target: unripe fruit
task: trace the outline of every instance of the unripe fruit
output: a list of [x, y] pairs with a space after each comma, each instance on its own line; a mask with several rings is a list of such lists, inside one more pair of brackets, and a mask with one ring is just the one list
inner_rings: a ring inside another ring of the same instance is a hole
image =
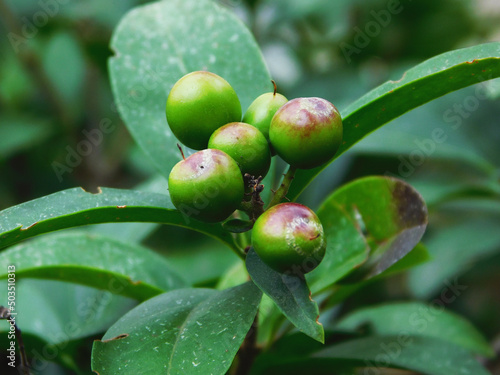
[[205, 149], [197, 152], [176, 164], [171, 171], [168, 179], [170, 196], [173, 204], [181, 213], [199, 220], [209, 222], [216, 222], [223, 221], [234, 212], [244, 197], [244, 184], [242, 175], [236, 162], [221, 150]]
[[287, 98], [280, 94], [276, 93], [265, 93], [256, 98], [249, 107], [245, 113], [243, 118], [243, 122], [253, 125], [260, 130], [269, 141], [269, 129], [271, 121], [275, 113], [288, 101]]
[[326, 241], [320, 220], [312, 210], [305, 206], [295, 203], [283, 203], [272, 207], [266, 211], [256, 220], [252, 232], [252, 246], [263, 262], [278, 272], [285, 273], [303, 274], [312, 271], [321, 261], [325, 255]]
[[240, 103], [236, 93], [227, 81], [215, 74], [204, 71], [196, 71], [183, 76], [172, 88], [167, 99], [166, 108], [166, 115], [169, 126], [176, 137], [185, 145], [191, 148], [199, 150], [206, 148], [211, 134], [222, 125], [232, 122], [241, 120], [242, 112]]
[[256, 128], [251, 125], [241, 122], [234, 122], [223, 126], [216, 130], [212, 135], [208, 143], [209, 148], [221, 150], [225, 152], [237, 162], [243, 175], [247, 173], [254, 177], [265, 176], [269, 170], [271, 159], [268, 142], [262, 133]]
[[303, 169], [313, 168], [322, 165], [334, 156], [342, 142], [342, 122], [340, 114], [333, 104], [321, 98], [312, 97], [293, 99], [279, 109], [274, 116], [271, 122], [269, 135], [270, 141], [276, 152], [280, 157], [292, 166]]

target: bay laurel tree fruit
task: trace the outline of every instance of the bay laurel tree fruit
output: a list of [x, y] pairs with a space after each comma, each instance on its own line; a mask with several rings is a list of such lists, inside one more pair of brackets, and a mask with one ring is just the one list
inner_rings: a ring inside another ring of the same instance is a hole
[[209, 139], [208, 148], [221, 150], [225, 152], [237, 162], [243, 175], [247, 173], [252, 176], [258, 177], [260, 176], [265, 177], [269, 170], [271, 161], [271, 156], [269, 146], [267, 141], [263, 134], [254, 126], [241, 122], [234, 122], [225, 125], [216, 130]]
[[206, 149], [197, 152], [176, 164], [171, 171], [168, 179], [170, 196], [173, 204], [183, 215], [207, 222], [219, 222], [224, 220], [234, 212], [244, 197], [244, 182], [238, 165], [231, 157], [222, 151], [211, 149]]
[[343, 130], [341, 117], [336, 107], [325, 99], [314, 97], [292, 99], [280, 108], [275, 114], [271, 122], [269, 133], [271, 145], [279, 156], [292, 166], [303, 169], [308, 169], [320, 166], [332, 158], [336, 153], [341, 144]]
[[166, 104], [166, 117], [171, 130], [178, 140], [188, 147], [198, 150], [206, 148], [211, 135], [216, 129], [225, 124], [241, 120], [242, 112], [240, 102], [235, 91], [228, 82], [216, 74], [204, 71], [196, 71], [183, 76], [172, 88], [168, 96]]
[[263, 262], [275, 270], [282, 273], [304, 274], [313, 270], [321, 261], [325, 255], [326, 241], [322, 225], [316, 214], [306, 206], [295, 203], [283, 203], [274, 206], [266, 211], [256, 220], [252, 232], [252, 246]]
[[271, 92], [260, 95], [253, 101], [245, 113], [243, 118], [243, 122], [250, 124], [254, 126], [261, 131], [269, 141], [269, 129], [271, 121], [275, 113], [288, 101], [286, 97], [277, 93]]

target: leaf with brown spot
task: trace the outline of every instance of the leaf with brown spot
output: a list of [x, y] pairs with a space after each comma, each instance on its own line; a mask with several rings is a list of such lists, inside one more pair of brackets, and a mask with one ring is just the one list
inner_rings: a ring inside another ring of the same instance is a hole
[[[340, 188], [327, 198], [318, 212], [331, 220], [331, 215], [339, 215], [328, 208], [335, 205], [341, 207], [349, 216], [352, 221], [357, 222], [359, 227], [363, 229], [363, 233], [360, 233], [369, 247], [369, 258], [349, 277], [349, 281], [356, 281], [373, 277], [379, 274], [401, 259], [407, 254], [418, 244], [424, 233], [427, 225], [427, 208], [420, 194], [404, 181], [393, 178], [378, 176], [373, 176], [359, 179], [347, 184]], [[344, 247], [347, 253], [351, 245], [347, 243], [335, 243], [339, 247]], [[326, 234], [337, 229], [328, 227], [328, 222], [325, 230]]]

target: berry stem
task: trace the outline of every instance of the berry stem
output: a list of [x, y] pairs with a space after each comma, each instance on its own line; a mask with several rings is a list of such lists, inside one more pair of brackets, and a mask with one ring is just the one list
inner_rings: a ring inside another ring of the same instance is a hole
[[277, 86], [274, 80], [271, 80], [272, 83], [274, 88], [273, 95], [274, 96], [276, 96], [277, 92]]
[[180, 152], [182, 156], [183, 160], [185, 160], [185, 156], [183, 151], [179, 143], [177, 143], [177, 146], [180, 151]]
[[261, 185], [262, 177], [260, 176], [257, 178], [246, 173], [244, 177], [245, 184], [248, 191], [247, 195], [251, 196], [251, 200], [243, 200], [240, 204], [239, 209], [243, 211], [248, 215], [249, 219], [253, 222], [264, 212], [264, 203], [261, 198], [260, 195], [265, 186]]
[[282, 200], [285, 199], [288, 192], [290, 186], [294, 178], [297, 168], [290, 165], [288, 170], [284, 177], [282, 182], [279, 188], [275, 193], [272, 200], [271, 201], [266, 209], [268, 209], [277, 204], [281, 203]]

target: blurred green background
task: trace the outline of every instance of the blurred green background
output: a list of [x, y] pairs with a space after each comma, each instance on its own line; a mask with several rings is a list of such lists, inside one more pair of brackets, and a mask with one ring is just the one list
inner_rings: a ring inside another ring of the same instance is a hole
[[[114, 107], [106, 61], [113, 54], [108, 46], [114, 27], [128, 10], [147, 1], [129, 0], [0, 0], [0, 210], [75, 185], [95, 192], [98, 186], [132, 188], [153, 178], [156, 172], [131, 138]], [[405, 179], [421, 192], [429, 206], [430, 222], [424, 241], [433, 259], [402, 276], [373, 284], [351, 297], [336, 313], [380, 301], [415, 299], [436, 301], [453, 282], [465, 286], [447, 307], [466, 316], [500, 349], [500, 118], [500, 82], [496, 80], [470, 87], [446, 96], [404, 115], [363, 140], [324, 171], [299, 199], [314, 208], [336, 187], [357, 177], [374, 174], [389, 175]], [[233, 10], [254, 33], [280, 91], [287, 97], [318, 96], [326, 98], [342, 109], [368, 91], [389, 79], [398, 80], [409, 67], [442, 52], [500, 39], [500, 3], [493, 0], [391, 1], [297, 0], [219, 0], [221, 4]], [[193, 258], [197, 262], [194, 282], [200, 285], [213, 285], [217, 279], [235, 260], [232, 254], [203, 237], [176, 228], [160, 227], [144, 240], [146, 244], [168, 255], [181, 268], [192, 269]], [[107, 123], [111, 131], [89, 144], [89, 133]], [[442, 136], [439, 141], [432, 137], [437, 128]]]

